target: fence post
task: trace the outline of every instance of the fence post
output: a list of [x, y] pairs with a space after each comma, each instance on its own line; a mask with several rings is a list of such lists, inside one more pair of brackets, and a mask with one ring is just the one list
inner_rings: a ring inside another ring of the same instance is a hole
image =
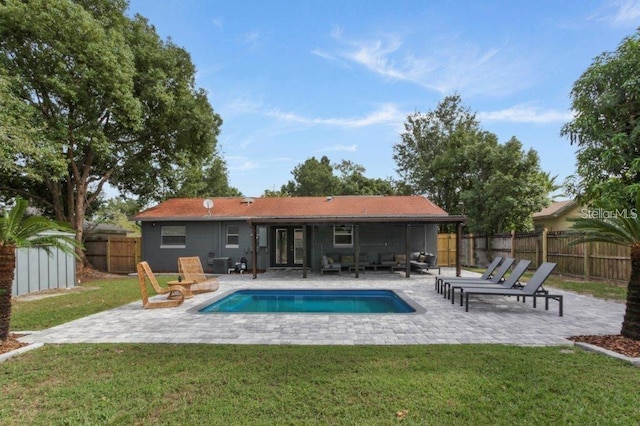
[[548, 261], [548, 229], [544, 228], [542, 232], [542, 258], [541, 260], [543, 263]]
[[474, 252], [474, 245], [475, 247], [474, 240], [474, 235], [472, 234], [468, 234], [468, 240], [467, 238], [468, 244], [468, 258], [467, 256], [469, 266], [476, 266]]
[[590, 255], [592, 242], [588, 242], [583, 244], [583, 252], [584, 272], [585, 280], [589, 280], [590, 276]]
[[516, 257], [515, 238], [516, 232], [515, 234], [515, 230], [512, 230], [511, 233], [511, 247], [510, 249], [511, 257], [514, 258]]
[[107, 268], [107, 272], [110, 273], [112, 272], [111, 265], [111, 237], [107, 237], [106, 248], [106, 258]]

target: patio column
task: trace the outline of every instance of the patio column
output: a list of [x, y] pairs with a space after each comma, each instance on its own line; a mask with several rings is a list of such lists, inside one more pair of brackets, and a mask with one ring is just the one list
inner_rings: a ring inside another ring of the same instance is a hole
[[410, 278], [410, 271], [411, 267], [410, 260], [410, 249], [409, 245], [410, 237], [410, 226], [408, 223], [405, 228], [405, 263], [405, 276], [406, 278]]
[[252, 225], [251, 223], [252, 235], [252, 255], [251, 253], [252, 261], [252, 265], [253, 279], [257, 279], [257, 241], [258, 237], [257, 232], [257, 226], [254, 222]]
[[359, 278], [359, 264], [360, 246], [359, 229], [359, 225], [354, 225], [354, 244], [355, 248], [354, 253], [355, 260], [354, 258], [355, 272], [355, 278]]
[[307, 258], [308, 238], [307, 240], [308, 234], [308, 226], [307, 224], [303, 224], [303, 258], [302, 262], [303, 274], [303, 278], [307, 279]]
[[457, 225], [456, 242], [456, 276], [459, 277], [461, 276], [461, 266], [460, 262], [461, 248], [461, 238], [463, 222], [459, 222]]

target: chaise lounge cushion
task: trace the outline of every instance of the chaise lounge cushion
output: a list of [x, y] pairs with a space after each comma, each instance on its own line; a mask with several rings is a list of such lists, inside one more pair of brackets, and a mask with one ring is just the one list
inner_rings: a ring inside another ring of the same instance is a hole
[[323, 255], [321, 259], [321, 275], [325, 272], [336, 272], [340, 273], [341, 269], [341, 264], [337, 262], [334, 261], [330, 262], [329, 259], [332, 259], [326, 255]]

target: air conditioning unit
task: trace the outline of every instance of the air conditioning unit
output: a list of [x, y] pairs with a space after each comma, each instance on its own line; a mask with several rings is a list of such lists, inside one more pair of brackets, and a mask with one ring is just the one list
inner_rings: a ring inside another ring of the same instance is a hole
[[219, 257], [213, 259], [213, 273], [216, 274], [227, 274], [230, 268], [231, 270], [232, 267], [231, 262], [231, 258], [229, 257]]

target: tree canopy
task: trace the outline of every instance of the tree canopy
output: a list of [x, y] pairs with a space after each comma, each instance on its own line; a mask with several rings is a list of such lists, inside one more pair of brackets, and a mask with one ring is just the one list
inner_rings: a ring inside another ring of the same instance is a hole
[[[7, 196], [21, 195], [59, 220], [69, 222], [76, 231], [78, 241], [82, 240], [82, 225], [87, 210], [98, 201], [107, 183], [124, 193], [136, 196], [143, 202], [160, 200], [182, 187], [181, 173], [202, 171], [217, 184], [206, 195], [225, 195], [228, 190], [224, 161], [218, 156], [216, 142], [221, 120], [210, 105], [205, 91], [195, 86], [195, 68], [188, 53], [168, 40], [163, 42], [146, 19], [138, 15], [131, 19], [126, 16], [127, 1], [121, 0], [36, 0], [32, 1], [6, 0], [0, 4], [0, 103], [12, 105], [8, 113], [0, 113], [3, 129], [6, 123], [15, 125], [0, 135], [11, 149], [0, 149], [0, 171], [4, 176], [0, 186], [0, 194]], [[11, 121], [17, 113], [24, 114], [21, 122]]]
[[459, 95], [452, 95], [443, 99], [435, 109], [424, 114], [417, 112], [408, 116], [400, 142], [394, 146], [394, 159], [398, 166], [397, 170], [413, 193], [427, 195], [430, 199], [450, 213], [469, 216], [468, 231], [492, 234], [514, 230], [523, 231], [532, 229], [532, 214], [548, 204], [549, 178], [540, 168], [539, 158], [535, 150], [523, 151], [522, 145], [515, 137], [501, 145], [496, 135], [482, 129], [474, 113], [464, 106]]
[[[294, 179], [281, 187], [280, 191], [265, 191], [263, 196], [314, 196], [337, 195], [391, 195], [397, 192], [391, 179], [368, 178], [363, 174], [367, 171], [363, 166], [344, 159], [339, 163], [333, 165], [327, 156], [322, 156], [319, 160], [314, 157], [309, 158], [303, 163], [296, 166], [292, 172]], [[339, 172], [339, 176], [334, 173]]]
[[561, 134], [569, 138], [572, 144], [577, 145], [576, 175], [570, 177], [567, 182], [568, 191], [573, 195], [582, 198], [585, 203], [590, 203], [603, 207], [619, 208], [632, 206], [636, 195], [640, 189], [640, 29], [632, 36], [625, 38], [614, 52], [606, 52], [598, 56], [574, 84], [571, 92], [572, 106], [574, 118], [562, 128]]

